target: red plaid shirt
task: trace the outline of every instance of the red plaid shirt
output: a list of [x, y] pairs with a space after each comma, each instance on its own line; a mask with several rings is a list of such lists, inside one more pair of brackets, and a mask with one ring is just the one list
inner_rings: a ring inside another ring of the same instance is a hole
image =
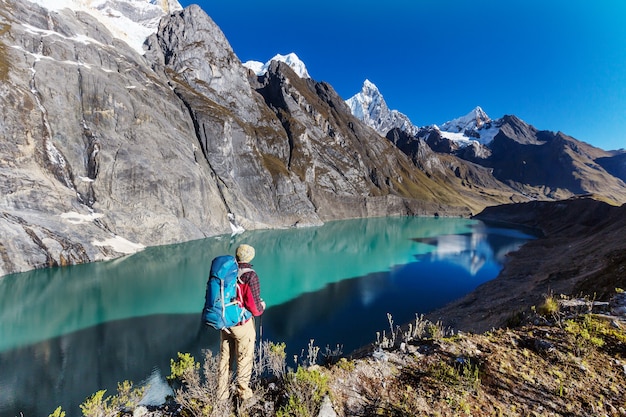
[[[260, 284], [258, 276], [254, 270], [241, 274], [243, 303], [245, 308], [249, 310], [254, 316], [258, 316], [262, 314], [264, 310], [261, 300], [262, 301], [260, 294]], [[252, 268], [252, 265], [248, 263], [239, 263], [239, 268]]]

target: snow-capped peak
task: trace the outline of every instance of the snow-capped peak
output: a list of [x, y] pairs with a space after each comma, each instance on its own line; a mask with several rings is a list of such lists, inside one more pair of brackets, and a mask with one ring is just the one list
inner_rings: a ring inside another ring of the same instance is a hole
[[86, 12], [93, 16], [108, 28], [115, 37], [124, 41], [139, 53], [144, 55], [143, 44], [147, 37], [156, 32], [160, 20], [165, 14], [183, 9], [178, 0], [28, 0], [50, 10], [59, 11], [63, 9]]
[[479, 105], [464, 116], [454, 119], [443, 124], [439, 127], [441, 131], [445, 131], [455, 133], [463, 132], [468, 129], [480, 129], [485, 125], [490, 123], [492, 121]]
[[376, 85], [367, 79], [363, 83], [361, 91], [345, 101], [354, 116], [373, 128], [380, 134], [384, 136], [394, 128], [398, 128], [410, 134], [415, 134], [418, 129], [411, 122], [407, 116], [395, 110], [390, 110]]
[[482, 144], [487, 144], [491, 142], [499, 130], [496, 122], [492, 121], [488, 115], [483, 110], [479, 105], [466, 115], [452, 120], [445, 123], [440, 126], [433, 126], [440, 130], [442, 137], [452, 140], [462, 145], [472, 141], [476, 141]]
[[250, 69], [258, 76], [261, 76], [265, 74], [269, 66], [272, 61], [278, 61], [286, 63], [300, 78], [311, 78], [304, 63], [299, 58], [294, 52], [285, 55], [277, 54], [264, 64], [259, 61], [248, 61], [242, 64], [246, 67]]
[[373, 83], [366, 79], [363, 84], [361, 91], [350, 98], [346, 102], [350, 108], [353, 115], [361, 120], [366, 121], [370, 120], [382, 113], [387, 113], [389, 110], [387, 105], [382, 95], [378, 89]]
[[377, 86], [367, 79], [366, 79], [363, 84], [361, 92], [359, 94], [374, 96], [379, 95], [382, 100], [382, 95], [378, 89]]

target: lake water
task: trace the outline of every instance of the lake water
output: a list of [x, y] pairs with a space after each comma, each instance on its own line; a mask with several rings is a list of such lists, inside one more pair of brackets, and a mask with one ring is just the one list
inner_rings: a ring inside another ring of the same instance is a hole
[[391, 314], [396, 324], [406, 323], [471, 291], [480, 284], [497, 276], [508, 252], [513, 251], [533, 237], [519, 230], [466, 219], [403, 217], [332, 221], [321, 227], [284, 230], [266, 230], [147, 249], [139, 253], [112, 261], [61, 268], [54, 268], [0, 277], [0, 417], [36, 417], [49, 415], [60, 404], [70, 417], [80, 415], [79, 404], [100, 388], [115, 394], [118, 381], [130, 380], [136, 383], [169, 375], [169, 360], [181, 352], [189, 352], [199, 359], [203, 348], [217, 352], [218, 332], [201, 326], [200, 317], [210, 263], [214, 256], [233, 252], [241, 242], [256, 247], [256, 257], [252, 263], [260, 277], [262, 294], [268, 308], [257, 324], [262, 330], [262, 339], [287, 343], [288, 359], [301, 353], [312, 339], [319, 348], [342, 346], [345, 354], [376, 340], [376, 332], [389, 329], [387, 313]]

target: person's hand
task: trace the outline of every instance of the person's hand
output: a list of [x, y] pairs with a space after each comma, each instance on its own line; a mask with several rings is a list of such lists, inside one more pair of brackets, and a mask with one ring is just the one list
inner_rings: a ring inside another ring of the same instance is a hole
[[265, 300], [264, 302], [262, 299], [261, 303], [262, 309], [265, 310], [266, 306]]

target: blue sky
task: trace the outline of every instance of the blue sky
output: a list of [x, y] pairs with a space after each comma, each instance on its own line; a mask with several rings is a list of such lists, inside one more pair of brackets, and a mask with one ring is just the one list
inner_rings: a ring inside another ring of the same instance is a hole
[[296, 53], [305, 64], [313, 80], [329, 82], [344, 100], [359, 92], [365, 78], [377, 85], [389, 107], [404, 113], [418, 126], [438, 124], [466, 114], [478, 105], [493, 119], [511, 113], [542, 130], [560, 131], [605, 150], [626, 148], [626, 1], [622, 0], [528, 0], [524, 1], [478, 0], [388, 0], [384, 1], [326, 0], [303, 2], [280, 0], [251, 1], [247, 0], [179, 0], [182, 5], [199, 4], [223, 31], [241, 61], [255, 60], [265, 62], [276, 54]]

